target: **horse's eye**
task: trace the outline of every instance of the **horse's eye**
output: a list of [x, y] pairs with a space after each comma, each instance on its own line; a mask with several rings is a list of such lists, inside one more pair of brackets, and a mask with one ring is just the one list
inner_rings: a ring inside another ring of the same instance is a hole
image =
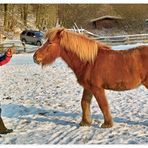
[[49, 39], [48, 41], [47, 39], [48, 44], [52, 44]]
[[53, 43], [48, 40], [48, 43], [51, 44]]

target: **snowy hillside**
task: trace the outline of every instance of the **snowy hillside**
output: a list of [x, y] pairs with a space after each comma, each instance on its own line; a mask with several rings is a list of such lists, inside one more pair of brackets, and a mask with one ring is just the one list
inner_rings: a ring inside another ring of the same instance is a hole
[[[61, 59], [57, 59], [55, 63], [43, 69], [40, 66], [33, 63], [32, 54], [18, 54], [13, 56], [13, 58], [10, 63], [4, 66], [0, 67], [0, 99], [2, 110], [2, 116], [5, 123], [8, 128], [11, 128], [15, 131], [6, 135], [0, 135], [0, 144], [148, 144], [148, 90], [143, 86], [130, 91], [118, 92], [106, 90], [106, 94], [109, 102], [111, 111], [113, 116], [114, 124], [113, 128], [107, 129], [103, 129], [99, 126], [103, 121], [103, 117], [94, 97], [93, 99], [91, 107], [93, 122], [92, 126], [88, 127], [80, 127], [79, 124], [82, 112], [80, 103], [82, 94], [82, 87], [77, 82], [73, 73]], [[120, 49], [130, 48], [128, 46], [120, 46]], [[115, 46], [114, 49], [118, 49]]]

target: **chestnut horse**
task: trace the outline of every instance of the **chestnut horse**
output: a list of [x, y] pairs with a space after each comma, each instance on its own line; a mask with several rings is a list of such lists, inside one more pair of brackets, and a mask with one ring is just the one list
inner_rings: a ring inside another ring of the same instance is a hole
[[77, 78], [79, 84], [83, 86], [84, 90], [83, 89], [83, 94], [81, 102], [82, 110], [83, 114], [82, 115], [82, 120], [79, 125], [86, 126], [90, 126], [92, 121], [90, 114], [90, 105], [93, 94], [94, 95], [101, 110], [103, 114], [104, 118], [104, 123], [100, 126], [104, 128], [109, 128], [113, 126], [112, 116], [110, 112], [109, 107], [105, 94], [105, 89], [121, 91], [126, 90], [132, 89], [142, 84], [148, 89], [148, 46], [141, 46], [128, 50], [118, 50], [120, 51], [111, 50], [111, 48], [104, 44], [80, 34], [71, 32], [63, 28], [55, 28], [48, 31], [46, 35], [47, 40], [35, 53], [33, 57], [35, 63], [40, 64], [43, 66], [52, 63], [56, 58], [61, 57], [68, 65], [74, 72]]

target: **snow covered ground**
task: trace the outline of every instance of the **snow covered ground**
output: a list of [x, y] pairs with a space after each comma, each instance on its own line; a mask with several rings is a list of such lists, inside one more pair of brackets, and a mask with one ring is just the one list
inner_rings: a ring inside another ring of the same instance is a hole
[[[103, 129], [99, 126], [103, 121], [103, 117], [94, 97], [93, 99], [91, 107], [93, 122], [92, 126], [88, 127], [80, 127], [79, 123], [81, 120], [81, 115], [82, 113], [80, 104], [82, 93], [82, 88], [76, 81], [76, 79], [73, 73], [61, 59], [57, 59], [55, 63], [43, 69], [39, 66], [33, 63], [32, 56], [34, 54], [18, 54], [13, 56], [13, 58], [10, 63], [4, 66], [0, 67], [0, 99], [2, 111], [2, 116], [6, 126], [15, 130], [11, 133], [6, 135], [0, 135], [0, 144], [148, 144], [148, 90], [143, 86], [130, 91], [118, 92], [106, 90], [106, 94], [109, 102], [114, 121], [114, 125], [113, 128], [107, 129]], [[114, 47], [114, 49], [124, 49], [132, 46], [120, 46], [118, 47]]]

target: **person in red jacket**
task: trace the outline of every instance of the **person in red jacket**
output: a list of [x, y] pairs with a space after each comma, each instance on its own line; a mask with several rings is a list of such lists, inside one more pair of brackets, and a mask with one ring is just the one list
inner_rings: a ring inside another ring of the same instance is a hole
[[6, 52], [4, 54], [0, 55], [0, 66], [7, 64], [10, 60], [12, 56], [13, 52], [14, 51], [10, 48], [8, 48]]
[[[11, 59], [13, 52], [13, 51], [10, 47], [4, 54], [0, 55], [0, 66], [2, 66], [8, 63]], [[5, 126], [3, 121], [1, 117], [1, 107], [0, 110], [0, 134], [5, 134], [9, 133], [13, 131], [12, 129], [7, 129]]]

